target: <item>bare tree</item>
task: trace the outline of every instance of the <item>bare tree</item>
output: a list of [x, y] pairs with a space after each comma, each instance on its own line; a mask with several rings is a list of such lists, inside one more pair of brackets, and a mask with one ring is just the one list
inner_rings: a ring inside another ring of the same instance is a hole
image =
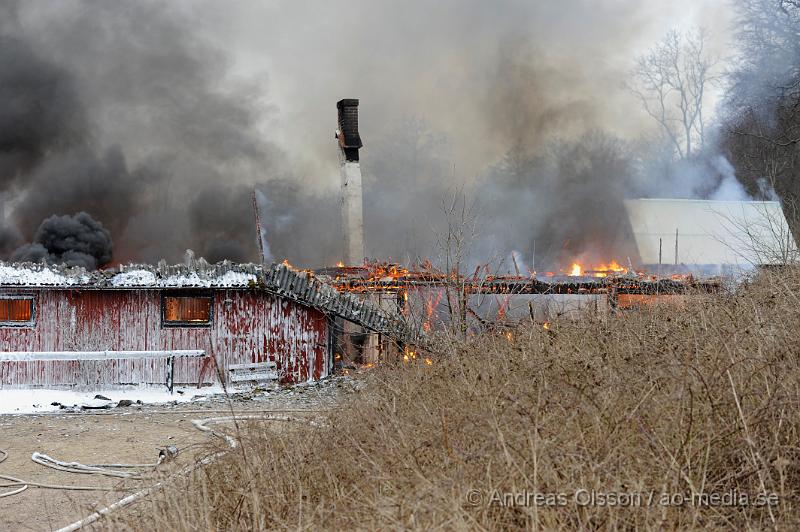
[[645, 110], [658, 124], [672, 144], [679, 158], [689, 157], [695, 151], [704, 148], [706, 129], [704, 110], [708, 88], [718, 80], [714, 73], [717, 61], [710, 56], [706, 48], [707, 34], [702, 28], [682, 33], [672, 30], [648, 52], [638, 58], [632, 74], [631, 90], [641, 101]]
[[442, 199], [441, 209], [447, 222], [446, 233], [438, 238], [439, 247], [442, 253], [442, 259], [445, 272], [450, 280], [446, 287], [446, 300], [448, 307], [453, 331], [460, 337], [466, 338], [468, 294], [464, 269], [468, 258], [469, 249], [477, 234], [477, 216], [475, 203], [468, 201], [467, 196], [462, 188], [453, 192], [451, 197]]
[[778, 123], [763, 137], [779, 145], [785, 146], [800, 142], [800, 130], [797, 126], [798, 101], [800, 97], [800, 0], [741, 0], [735, 4], [738, 12], [736, 34], [740, 52], [730, 76], [730, 88], [727, 94], [727, 104], [731, 111], [741, 117], [754, 110], [759, 118], [774, 117]]
[[780, 208], [776, 209], [768, 203], [755, 203], [747, 210], [711, 209], [718, 221], [717, 232], [710, 236], [729, 250], [736, 263], [749, 267], [769, 265], [785, 265], [797, 262], [800, 257], [800, 253], [784, 214]]
[[796, 208], [800, 203], [800, 182], [796, 179], [800, 157], [800, 0], [740, 0], [736, 5], [736, 37], [739, 44], [739, 54], [728, 76], [728, 88], [725, 99], [726, 114], [721, 138], [722, 146], [737, 172], [737, 176], [752, 194], [762, 197], [760, 183], [766, 182], [780, 197], [793, 230], [797, 234], [800, 222]]

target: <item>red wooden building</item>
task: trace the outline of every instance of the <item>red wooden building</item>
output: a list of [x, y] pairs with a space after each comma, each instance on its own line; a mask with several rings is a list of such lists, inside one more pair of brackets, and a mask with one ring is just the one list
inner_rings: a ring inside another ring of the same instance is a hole
[[[276, 265], [266, 271], [259, 266], [222, 263], [211, 267], [201, 260], [199, 265], [146, 267], [132, 266], [118, 270], [87, 273], [37, 265], [0, 264], [0, 386], [82, 386], [97, 387], [136, 384], [164, 384], [171, 376], [177, 384], [214, 383], [220, 375], [227, 381], [227, 368], [232, 365], [274, 361], [281, 382], [290, 383], [318, 380], [332, 372], [332, 322], [316, 294], [321, 291], [320, 282]], [[299, 293], [296, 289], [302, 281], [316, 290]], [[164, 372], [169, 360], [169, 374]]]

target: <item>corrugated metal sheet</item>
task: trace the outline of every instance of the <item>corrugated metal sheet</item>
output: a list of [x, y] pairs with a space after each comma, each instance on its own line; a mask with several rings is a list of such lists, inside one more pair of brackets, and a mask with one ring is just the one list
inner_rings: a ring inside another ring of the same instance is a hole
[[315, 308], [326, 314], [339, 317], [360, 325], [367, 329], [407, 343], [421, 343], [424, 339], [420, 330], [404, 318], [401, 314], [384, 310], [375, 305], [362, 296], [345, 292], [339, 292], [332, 286], [321, 281], [309, 272], [294, 270], [282, 264], [274, 264], [264, 274], [262, 282], [265, 289], [287, 298]]
[[[214, 289], [214, 319], [210, 327], [161, 327], [161, 294], [159, 290], [74, 290], [58, 288], [36, 289], [0, 289], [3, 294], [17, 293], [32, 294], [36, 300], [37, 316], [34, 327], [0, 327], [0, 351], [54, 351], [203, 350], [214, 355], [223, 371], [227, 364], [275, 360], [285, 382], [297, 382], [322, 378], [331, 371], [326, 348], [329, 333], [326, 316], [321, 312], [281, 298], [262, 290]], [[142, 359], [136, 360], [92, 361], [0, 362], [0, 386], [28, 385], [32, 386], [164, 383], [166, 360]], [[175, 383], [196, 383], [199, 378], [201, 359], [178, 358], [175, 364]]]
[[638, 199], [625, 201], [625, 206], [642, 264], [659, 264], [659, 238], [661, 242], [661, 264], [671, 264], [675, 262], [676, 229], [678, 233], [678, 264], [697, 265], [731, 265], [744, 267], [782, 263], [797, 260], [797, 247], [779, 202], [690, 200], [672, 199]]

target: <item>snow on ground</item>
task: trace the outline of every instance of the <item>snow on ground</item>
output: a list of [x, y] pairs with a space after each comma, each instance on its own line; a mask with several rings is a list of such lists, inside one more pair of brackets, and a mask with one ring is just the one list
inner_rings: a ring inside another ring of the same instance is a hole
[[[6, 389], [0, 390], [0, 414], [27, 414], [62, 410], [60, 405], [81, 409], [81, 405], [97, 408], [102, 407], [107, 404], [112, 407], [121, 400], [126, 399], [135, 402], [140, 401], [145, 404], [154, 404], [174, 402], [185, 403], [195, 400], [204, 400], [207, 396], [224, 393], [220, 386], [206, 387], [199, 389], [192, 387], [175, 387], [174, 393], [170, 394], [164, 387], [136, 387], [120, 389], [87, 391], [42, 389]], [[96, 395], [101, 395], [111, 400], [94, 399]]]

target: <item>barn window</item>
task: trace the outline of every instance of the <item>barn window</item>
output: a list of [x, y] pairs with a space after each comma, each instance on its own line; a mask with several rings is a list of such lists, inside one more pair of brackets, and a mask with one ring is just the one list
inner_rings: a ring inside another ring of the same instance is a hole
[[212, 297], [205, 295], [168, 295], [163, 295], [162, 304], [162, 323], [166, 326], [209, 326], [212, 320]]
[[33, 326], [35, 317], [34, 308], [34, 300], [33, 296], [15, 296], [0, 296], [0, 326]]

